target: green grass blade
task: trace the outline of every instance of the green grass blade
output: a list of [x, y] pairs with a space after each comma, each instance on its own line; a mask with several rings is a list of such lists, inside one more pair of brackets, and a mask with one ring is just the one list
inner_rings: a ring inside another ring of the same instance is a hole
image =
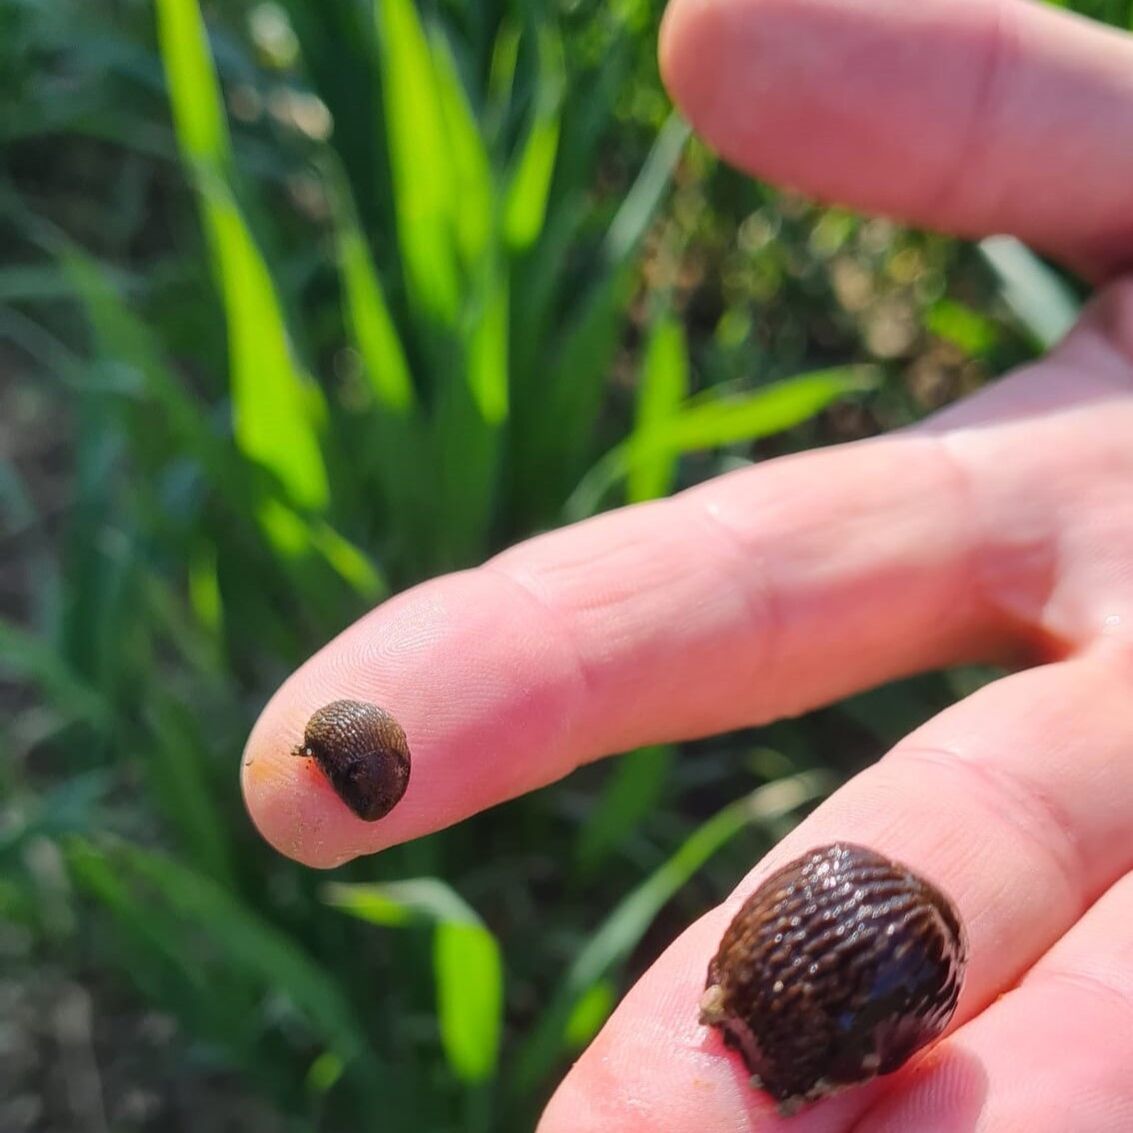
[[116, 924], [114, 958], [126, 975], [148, 996], [178, 1015], [185, 1026], [211, 1035], [229, 1030], [232, 1006], [243, 1006], [233, 995], [211, 996], [207, 976], [192, 960], [183, 946], [184, 938], [177, 923], [160, 904], [152, 908], [136, 892], [116, 859], [80, 836], [67, 840], [65, 858], [74, 887], [99, 903]]
[[[0, 303], [6, 303], [66, 299], [71, 296], [73, 284], [64, 270], [55, 265], [36, 264], [12, 266], [0, 270]], [[127, 274], [104, 266], [102, 271], [116, 289], [134, 281]], [[5, 211], [6, 202], [0, 201], [0, 212]]]
[[364, 552], [325, 522], [316, 520], [310, 524], [311, 542], [314, 549], [358, 594], [370, 601], [376, 601], [389, 593], [390, 587], [383, 574]]
[[[638, 394], [634, 433], [646, 436], [670, 418], [687, 395], [689, 383], [688, 350], [683, 324], [670, 313], [664, 313], [654, 322], [646, 345]], [[659, 453], [653, 458], [642, 458], [629, 469], [627, 480], [627, 497], [630, 502], [638, 502], [662, 496], [668, 492], [674, 480], [678, 455], [671, 451]]]
[[85, 721], [101, 727], [110, 722], [110, 707], [103, 697], [68, 666], [61, 654], [49, 642], [0, 618], [0, 672], [9, 677], [32, 682], [49, 698], [54, 708], [64, 719]]
[[324, 411], [319, 393], [295, 361], [271, 274], [223, 178], [228, 148], [219, 84], [211, 58], [197, 0], [160, 0], [158, 10], [160, 43], [178, 141], [199, 185], [215, 273], [223, 294], [228, 334], [235, 437], [243, 454], [273, 475], [295, 506], [321, 511], [329, 500], [329, 489], [315, 428]]
[[256, 514], [260, 524], [277, 553], [284, 558], [293, 561], [301, 568], [303, 559], [308, 556], [319, 556], [361, 595], [369, 600], [375, 600], [389, 591], [388, 582], [374, 563], [357, 547], [321, 519], [309, 519], [275, 498], [265, 497], [260, 504]]
[[507, 244], [513, 252], [520, 252], [532, 246], [543, 230], [559, 143], [562, 101], [566, 80], [562, 46], [553, 28], [548, 25], [540, 30], [539, 39], [540, 72], [531, 122], [514, 168], [504, 202], [504, 233]]
[[187, 855], [201, 873], [229, 889], [234, 885], [235, 875], [231, 858], [230, 833], [223, 821], [207, 784], [204, 765], [207, 758], [207, 748], [192, 716], [177, 700], [158, 687], [147, 691], [144, 713], [149, 732], [145, 749], [137, 753], [154, 798], [158, 801], [172, 827], [178, 832]]
[[56, 249], [67, 278], [82, 302], [102, 356], [130, 369], [140, 380], [140, 390], [162, 415], [163, 423], [173, 431], [179, 448], [192, 454], [203, 470], [209, 473], [230, 492], [238, 484], [238, 474], [229, 457], [229, 451], [211, 429], [204, 410], [186, 392], [167, 364], [151, 329], [133, 313], [100, 265], [71, 244]]
[[157, 0], [156, 8], [160, 49], [165, 67], [177, 138], [183, 154], [191, 166], [218, 176], [229, 160], [230, 144], [219, 84], [211, 61], [206, 30], [197, 0]]
[[362, 360], [363, 372], [377, 409], [367, 420], [373, 443], [367, 436], [365, 462], [359, 474], [364, 478], [371, 464], [380, 484], [381, 496], [388, 510], [390, 527], [422, 549], [429, 535], [419, 532], [423, 517], [420, 499], [429, 492], [433, 474], [427, 448], [427, 426], [405, 348], [364, 235], [358, 225], [346, 182], [334, 170], [328, 178], [334, 210], [340, 276], [348, 332]]
[[494, 263], [483, 272], [480, 295], [466, 347], [468, 384], [481, 418], [490, 427], [498, 426], [507, 418], [509, 404], [508, 378], [509, 324], [509, 289], [506, 268]]
[[219, 640], [223, 630], [224, 620], [223, 599], [219, 582], [217, 555], [215, 545], [209, 542], [201, 542], [191, 555], [188, 566], [188, 595], [190, 606], [198, 622], [207, 629], [214, 639]]
[[[524, 401], [527, 410], [515, 433], [519, 487], [526, 497], [524, 509], [532, 521], [545, 523], [558, 513], [564, 499], [584, 468], [593, 446], [593, 426], [602, 402], [604, 383], [617, 348], [624, 312], [636, 280], [628, 265], [600, 281], [585, 299], [583, 308], [567, 327], [560, 343], [550, 348], [551, 370], [549, 376], [535, 367], [532, 375], [542, 375], [541, 381], [528, 387]], [[545, 360], [549, 348], [539, 347]]]
[[344, 185], [338, 183], [332, 189], [331, 196], [334, 203], [338, 258], [348, 325], [362, 360], [367, 381], [382, 412], [396, 418], [408, 416], [416, 408], [416, 396], [409, 364], [383, 289], [364, 237], [355, 219]]
[[452, 1070], [462, 1080], [471, 1084], [485, 1081], [494, 1076], [497, 1066], [501, 1035], [503, 998], [503, 966], [497, 941], [483, 926], [449, 921], [437, 924], [434, 939], [434, 969], [437, 988], [438, 1018], [445, 1055]]
[[441, 382], [430, 428], [435, 494], [432, 500], [438, 532], [443, 538], [437, 567], [453, 568], [470, 565], [482, 556], [490, 536], [496, 503], [503, 423], [509, 412], [508, 363], [509, 337], [508, 278], [501, 265], [489, 259], [474, 279], [474, 290], [461, 327], [461, 336], [445, 357], [438, 354], [438, 365], [447, 378]]
[[505, 206], [504, 234], [509, 248], [514, 252], [520, 252], [532, 246], [543, 229], [546, 214], [547, 202], [559, 139], [560, 123], [557, 118], [536, 117], [525, 142], [508, 191]]
[[587, 941], [568, 970], [559, 989], [516, 1061], [513, 1086], [524, 1094], [545, 1076], [564, 1049], [567, 1029], [580, 1000], [627, 958], [663, 906], [717, 852], [749, 824], [768, 826], [828, 793], [834, 783], [828, 773], [808, 771], [761, 787], [722, 810], [696, 829], [672, 857], [623, 899]]
[[674, 759], [674, 750], [666, 746], [652, 746], [623, 755], [612, 770], [610, 780], [580, 831], [575, 848], [575, 865], [583, 875], [591, 875], [605, 862], [612, 851], [632, 834], [641, 821], [659, 802]]
[[439, 34], [431, 38], [438, 101], [448, 146], [454, 183], [453, 217], [456, 242], [466, 269], [478, 264], [488, 250], [494, 224], [495, 197], [492, 169], [481, 131], [460, 78], [455, 60], [446, 40]]
[[600, 979], [579, 996], [564, 1026], [563, 1041], [566, 1050], [580, 1051], [594, 1038], [612, 1012], [617, 1002], [617, 987], [611, 979]]
[[624, 262], [637, 248], [665, 195], [691, 132], [690, 127], [674, 112], [659, 133], [642, 168], [612, 222], [606, 236], [605, 251], [608, 262], [618, 264]]
[[852, 366], [818, 372], [774, 383], [751, 393], [707, 398], [689, 403], [681, 412], [672, 415], [653, 428], [631, 436], [628, 463], [631, 468], [643, 459], [649, 459], [660, 449], [673, 449], [683, 452], [722, 446], [769, 436], [806, 421], [842, 396], [875, 388], [879, 380], [878, 372], [870, 367]]
[[[688, 135], [688, 127], [674, 115], [661, 132], [626, 199], [613, 220], [603, 244], [603, 258], [606, 269], [583, 298], [560, 341], [550, 347], [554, 361], [549, 375], [538, 364], [531, 367], [539, 387], [528, 392], [527, 399], [538, 412], [526, 414], [517, 438], [519, 480], [538, 486], [539, 496], [526, 500], [526, 508], [535, 520], [543, 522], [556, 513], [591, 455], [594, 429], [607, 376], [619, 342], [625, 310], [636, 282], [633, 256], [664, 195]], [[537, 352], [547, 350], [545, 343], [534, 345]], [[523, 358], [531, 356], [529, 348], [523, 349]]]
[[503, 1004], [503, 967], [498, 944], [472, 908], [449, 886], [437, 878], [420, 878], [385, 884], [330, 884], [323, 888], [324, 899], [335, 908], [373, 924], [396, 928], [423, 921], [434, 925], [434, 970], [441, 1041], [450, 1067], [461, 1080], [471, 1084], [482, 1082], [495, 1074], [501, 1037]]
[[324, 510], [329, 500], [329, 486], [315, 427], [325, 413], [320, 393], [294, 359], [279, 300], [266, 264], [231, 195], [219, 183], [209, 182], [205, 187], [206, 215], [216, 267], [222, 284], [227, 319], [235, 437], [239, 447], [248, 458], [271, 473], [294, 505], [305, 510]]
[[237, 897], [196, 872], [162, 855], [123, 843], [100, 845], [78, 840], [70, 848], [69, 859], [80, 880], [104, 882], [108, 871], [116, 880], [112, 911], [134, 929], [152, 913], [184, 923], [183, 940], [166, 940], [159, 947], [171, 951], [178, 964], [190, 966], [199, 949], [198, 935], [210, 941], [225, 973], [257, 997], [267, 994], [287, 996], [321, 1038], [346, 1062], [354, 1062], [370, 1080], [370, 1089], [378, 1096], [385, 1073], [369, 1052], [367, 1040], [338, 982], [277, 929], [257, 917]]
[[578, 519], [594, 513], [612, 487], [642, 463], [647, 465], [675, 455], [760, 439], [802, 424], [842, 396], [874, 388], [880, 377], [871, 367], [853, 366], [817, 372], [780, 381], [746, 394], [724, 394], [712, 389], [646, 430], [635, 431], [628, 440], [605, 455], [584, 478], [568, 502], [566, 512], [571, 519]]
[[426, 319], [448, 326], [455, 324], [459, 306], [460, 286], [455, 253], [453, 216], [460, 203], [454, 200], [455, 177], [447, 140], [436, 73], [426, 35], [412, 0], [375, 0], [380, 36], [386, 125], [401, 255], [407, 290], [415, 310]]
[[932, 305], [926, 314], [924, 326], [928, 331], [960, 348], [968, 357], [979, 357], [988, 354], [996, 345], [999, 339], [999, 328], [993, 320], [958, 301], [948, 298], [942, 298]]
[[487, 86], [490, 103], [490, 116], [497, 125], [506, 115], [512, 97], [521, 36], [520, 28], [516, 23], [505, 18], [501, 23], [493, 45]]

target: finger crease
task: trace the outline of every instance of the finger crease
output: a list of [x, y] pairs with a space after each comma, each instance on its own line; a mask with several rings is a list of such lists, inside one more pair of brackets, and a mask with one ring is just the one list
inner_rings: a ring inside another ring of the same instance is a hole
[[1092, 973], [1054, 967], [1042, 967], [1033, 969], [1022, 982], [1017, 990], [1028, 989], [1033, 991], [1047, 984], [1058, 985], [1069, 985], [1078, 990], [1084, 990], [1098, 998], [1116, 1006], [1126, 1014], [1133, 1014], [1133, 996], [1118, 986]]
[[958, 505], [968, 517], [969, 545], [966, 551], [966, 586], [979, 623], [1000, 627], [1000, 636], [1017, 639], [1024, 627], [1031, 632], [1044, 631], [1045, 614], [1058, 579], [1059, 567], [1055, 545], [1045, 531], [1015, 542], [997, 540], [979, 504], [979, 496], [965, 462], [956, 451], [948, 433], [926, 430], [918, 433], [933, 444], [958, 498]]
[[706, 526], [712, 529], [728, 551], [727, 559], [717, 559], [726, 582], [743, 602], [745, 618], [753, 636], [760, 644], [756, 669], [760, 674], [762, 695], [766, 704], [780, 705], [775, 688], [774, 677], [779, 668], [774, 662], [782, 644], [783, 628], [781, 609], [764, 557], [747, 544], [739, 534], [707, 505], [687, 496], [682, 500]]
[[[1007, 55], [1010, 0], [995, 0], [990, 14], [991, 26], [975, 83], [971, 110], [958, 144], [948, 156], [946, 166], [941, 170], [939, 182], [925, 211], [926, 215], [959, 214], [964, 204], [963, 190], [979, 180], [973, 179], [972, 171], [986, 165], [982, 152], [993, 135], [994, 109], [1001, 99]], [[960, 215], [961, 222], [968, 219]]]
[[[507, 584], [521, 595], [548, 625], [553, 639], [561, 643], [567, 655], [579, 694], [579, 702], [584, 704], [592, 700], [600, 686], [600, 681], [593, 668], [586, 660], [576, 634], [572, 629], [569, 617], [565, 617], [530, 585], [494, 563], [488, 562], [478, 568]], [[573, 752], [576, 746], [570, 742], [569, 734], [580, 714], [573, 712], [568, 714], [565, 730], [568, 734], [564, 739], [564, 747]], [[578, 766], [580, 760], [571, 759], [570, 768]]]

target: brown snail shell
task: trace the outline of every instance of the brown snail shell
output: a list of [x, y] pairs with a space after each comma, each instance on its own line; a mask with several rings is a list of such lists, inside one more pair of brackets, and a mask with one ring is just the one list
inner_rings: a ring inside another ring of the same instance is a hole
[[840, 843], [813, 850], [774, 873], [749, 897], [727, 929], [710, 967], [700, 1007], [700, 1023], [721, 1029], [726, 1044], [739, 1051], [756, 1085], [778, 1100], [781, 1114], [790, 1115], [807, 1103], [899, 1068], [912, 1054], [941, 1034], [955, 1010], [967, 960], [966, 933], [955, 906], [941, 891], [905, 867], [863, 846]]
[[376, 705], [360, 701], [340, 700], [326, 705], [312, 715], [306, 726], [302, 745], [295, 749], [294, 754], [313, 758], [327, 777], [338, 796], [359, 818], [373, 822], [388, 814], [405, 793], [410, 776], [411, 760], [405, 733], [391, 714]]

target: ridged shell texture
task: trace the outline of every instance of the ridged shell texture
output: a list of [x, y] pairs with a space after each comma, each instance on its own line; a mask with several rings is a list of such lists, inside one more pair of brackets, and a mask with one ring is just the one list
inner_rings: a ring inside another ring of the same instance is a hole
[[944, 1030], [956, 1007], [967, 959], [966, 935], [957, 910], [941, 891], [903, 866], [861, 846], [840, 843], [816, 849], [772, 874], [748, 899], [727, 930], [711, 964], [701, 1008], [701, 1022], [721, 1028], [727, 1044], [739, 1050], [758, 1084], [775, 1098], [784, 1114], [845, 1087], [894, 1070]]
[[384, 817], [404, 795], [410, 776], [411, 760], [405, 733], [391, 714], [374, 704], [340, 699], [325, 706], [312, 715], [306, 726], [303, 744], [296, 749], [296, 754], [314, 758], [343, 802], [360, 818], [371, 822]]

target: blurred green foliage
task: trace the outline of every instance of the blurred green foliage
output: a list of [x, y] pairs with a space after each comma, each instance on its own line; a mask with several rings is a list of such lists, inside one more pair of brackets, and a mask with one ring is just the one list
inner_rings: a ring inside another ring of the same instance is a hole
[[[695, 760], [650, 748], [430, 838], [340, 870], [332, 886], [265, 849], [243, 815], [235, 779], [239, 750], [260, 704], [292, 667], [383, 595], [598, 507], [655, 497], [739, 463], [904, 423], [1039, 349], [1074, 311], [1073, 294], [1017, 244], [978, 250], [804, 203], [722, 169], [669, 110], [653, 59], [660, 5], [653, 0], [289, 1], [105, 0], [0, 2], [0, 351], [13, 378], [0, 391], [0, 501], [4, 543], [0, 653], [7, 726], [0, 769], [0, 947], [15, 979], [40, 965], [87, 987], [97, 1009], [122, 991], [174, 1022], [176, 1039], [139, 1072], [161, 1082], [236, 1073], [236, 1092], [266, 1099], [249, 1129], [527, 1130], [562, 1069], [602, 1023], [628, 979], [836, 781], [979, 676], [924, 677], [761, 732], [699, 744]], [[174, 1115], [171, 1088], [139, 1117], [105, 1090], [109, 1128], [222, 1128], [217, 1101]], [[105, 1067], [127, 1040], [111, 1028], [91, 1039]]]

